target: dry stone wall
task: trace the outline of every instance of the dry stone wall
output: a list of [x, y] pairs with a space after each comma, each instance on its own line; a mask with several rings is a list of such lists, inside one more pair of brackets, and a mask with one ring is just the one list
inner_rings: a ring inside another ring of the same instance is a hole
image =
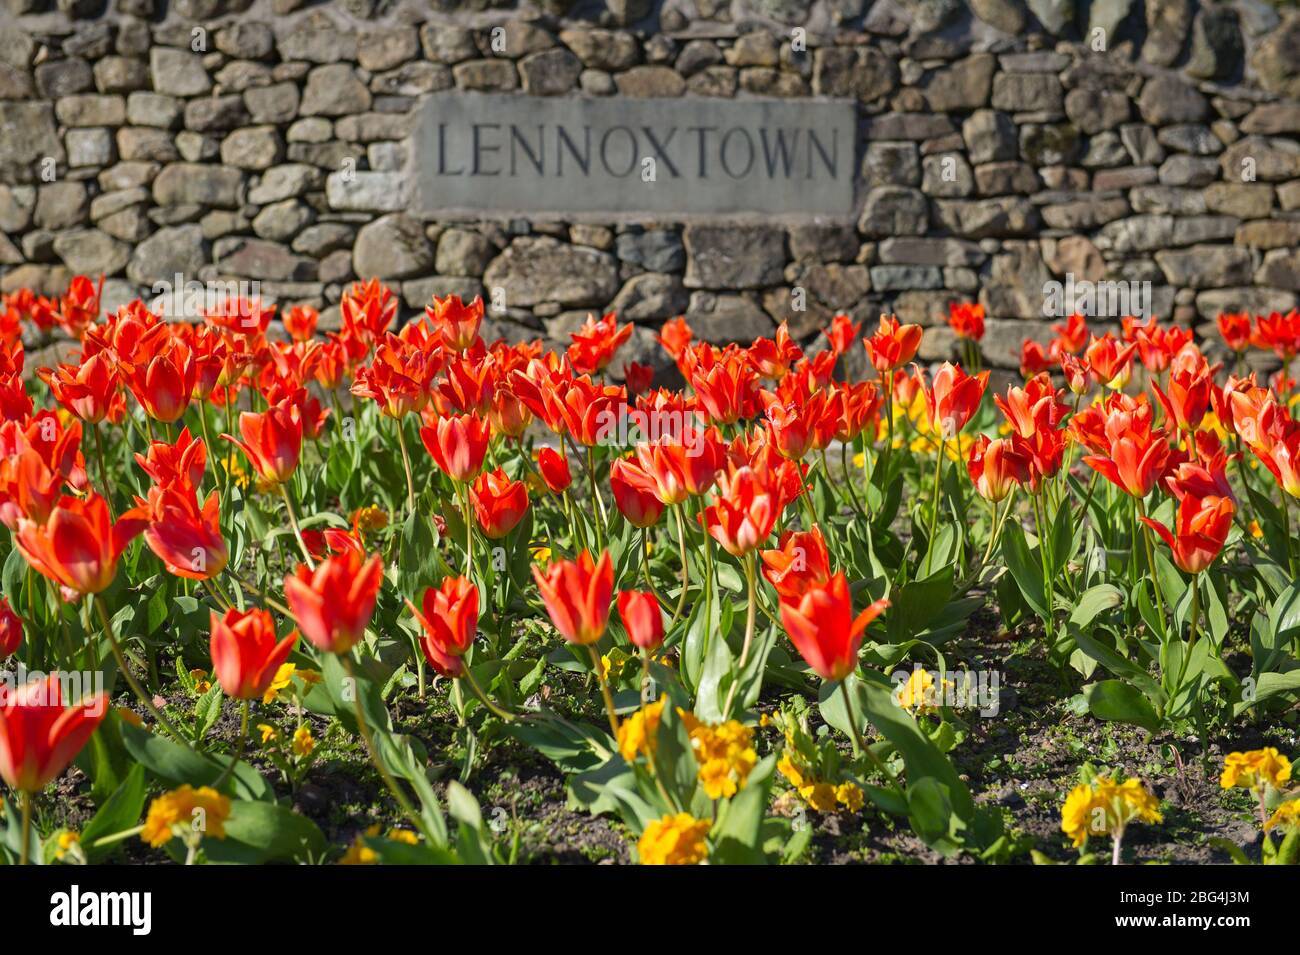
[[[639, 325], [631, 357], [660, 363], [650, 329], [679, 313], [706, 339], [748, 341], [784, 320], [805, 339], [839, 311], [872, 320], [882, 310], [934, 326], [954, 299], [983, 301], [989, 314], [986, 356], [1006, 366], [1024, 337], [1045, 335], [1044, 309], [1065, 286], [1111, 294], [1132, 289], [1149, 312], [1185, 323], [1207, 323], [1220, 311], [1292, 309], [1300, 292], [1300, 10], [1252, 0], [1216, 4], [1191, 0], [698, 0], [512, 3], [508, 0], [255, 0], [3, 0], [0, 16], [0, 288], [60, 292], [73, 273], [104, 274], [109, 305], [149, 292], [160, 282], [256, 281], [264, 298], [317, 304], [329, 322], [341, 292], [354, 278], [376, 276], [398, 289], [410, 314], [436, 295], [498, 295], [491, 332], [563, 340], [590, 311], [613, 309]], [[842, 216], [771, 221], [660, 214], [655, 219], [419, 215], [403, 199], [412, 169], [411, 123], [424, 96], [453, 90], [559, 97], [852, 99], [858, 112], [857, 200]], [[945, 357], [952, 346], [943, 329], [926, 337], [927, 358]]]

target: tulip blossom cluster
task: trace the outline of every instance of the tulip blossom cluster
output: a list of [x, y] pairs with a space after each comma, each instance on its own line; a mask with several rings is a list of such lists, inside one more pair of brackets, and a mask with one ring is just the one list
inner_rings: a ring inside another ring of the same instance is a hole
[[[907, 317], [840, 315], [807, 337], [782, 322], [749, 344], [704, 341], [682, 316], [656, 329], [664, 361], [627, 361], [634, 325], [594, 313], [562, 343], [489, 341], [482, 299], [436, 298], [413, 317], [378, 279], [345, 289], [334, 314], [233, 296], [180, 316], [137, 300], [106, 312], [100, 283], [79, 275], [59, 297], [20, 291], [0, 299], [0, 520], [10, 533], [0, 606], [0, 662], [29, 669], [108, 672], [107, 693], [67, 699], [56, 682], [33, 682], [0, 698], [0, 778], [30, 806], [104, 727], [84, 765], [98, 796], [134, 761], [162, 788], [143, 824], [146, 845], [201, 855], [206, 836], [182, 832], [181, 807], [219, 809], [219, 837], [249, 829], [250, 795], [302, 784], [318, 759], [363, 753], [403, 828], [357, 835], [344, 861], [487, 855], [491, 835], [469, 846], [469, 795], [445, 784], [461, 833], [451, 834], [429, 779], [457, 759], [470, 780], [485, 749], [506, 737], [537, 748], [570, 775], [575, 803], [608, 781], [612, 796], [586, 799], [593, 812], [621, 812], [641, 862], [687, 864], [738, 853], [740, 799], [759, 805], [750, 862], [778, 837], [777, 784], [803, 812], [907, 815], [919, 835], [946, 851], [976, 850], [976, 807], [943, 752], [969, 735], [948, 706], [889, 702], [887, 666], [957, 662], [981, 633], [971, 623], [977, 604], [1041, 650], [1101, 719], [1125, 718], [1153, 732], [1194, 724], [1202, 739], [1255, 705], [1224, 661], [1230, 601], [1278, 608], [1300, 565], [1290, 517], [1300, 493], [1300, 430], [1292, 365], [1300, 349], [1298, 313], [1219, 316], [1217, 341], [1153, 318], [1101, 323], [1073, 314], [1011, 356], [987, 353], [985, 304], [951, 302], [942, 344]], [[1096, 776], [1070, 792], [1064, 832], [1076, 846], [1105, 833], [1118, 845], [1126, 824], [1160, 820], [1154, 799], [1139, 783]], [[1255, 664], [1278, 705], [1299, 662], [1290, 631], [1276, 632]], [[779, 715], [780, 753], [758, 734], [776, 690], [819, 708], [829, 736], [813, 738], [804, 712]], [[30, 369], [23, 335], [57, 336], [63, 360]], [[238, 701], [239, 734], [213, 739], [225, 699]], [[410, 714], [450, 714], [446, 733], [431, 734]], [[185, 767], [194, 779], [167, 778], [160, 765]], [[177, 705], [173, 673], [196, 701]], [[929, 772], [946, 795], [915, 788]], [[952, 825], [933, 826], [940, 802]], [[1020, 376], [989, 370], [1011, 360]]]

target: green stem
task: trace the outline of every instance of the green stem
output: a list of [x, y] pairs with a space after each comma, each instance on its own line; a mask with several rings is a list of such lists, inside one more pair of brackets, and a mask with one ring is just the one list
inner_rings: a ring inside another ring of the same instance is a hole
[[302, 554], [309, 569], [315, 570], [316, 566], [303, 537], [300, 529], [286, 482], [279, 485], [281, 495], [286, 508], [287, 517]]
[[840, 687], [848, 718], [853, 731], [852, 739], [854, 743], [895, 788], [899, 788], [897, 778], [889, 768], [874, 752], [867, 744], [856, 715], [851, 695], [848, 690], [846, 680], [841, 680]]
[[109, 482], [102, 436], [99, 424], [95, 423], [92, 427], [94, 434], [102, 495], [108, 507], [110, 519], [115, 521], [111, 489]]
[[20, 866], [26, 866], [29, 862], [29, 851], [32, 821], [32, 795], [28, 790], [23, 790], [21, 798], [21, 831]]
[[755, 631], [757, 592], [754, 553], [751, 551], [745, 554], [743, 561], [747, 586], [747, 605], [745, 634], [735, 676], [722, 711], [724, 716], [730, 718], [731, 710], [750, 652]]
[[415, 512], [415, 496], [411, 463], [405, 436], [402, 417], [396, 417], [395, 421], [405, 476], [406, 486], [406, 507], [408, 516]]
[[515, 715], [507, 711], [492, 701], [480, 686], [473, 674], [468, 661], [462, 661], [464, 669], [463, 674], [466, 681], [472, 691], [490, 712], [507, 723], [516, 719]]
[[98, 611], [105, 636], [108, 640], [117, 665], [128, 685], [149, 714], [161, 726], [176, 740], [192, 751], [193, 747], [190, 743], [155, 705], [131, 672], [115, 634], [106, 606], [102, 600], [95, 598], [94, 603]]
[[603, 666], [594, 644], [587, 644], [588, 651], [599, 682], [612, 736], [616, 741], [618, 736], [618, 720], [612, 694], [605, 675]]
[[925, 564], [925, 572], [927, 576], [930, 572], [934, 548], [938, 514], [940, 508], [942, 467], [944, 458], [946, 454], [946, 440], [941, 431], [940, 445], [936, 464], [934, 486], [934, 498], [927, 542], [927, 552]]
[[241, 716], [239, 734], [234, 754], [229, 764], [211, 788], [219, 790], [233, 774], [243, 754], [246, 744], [249, 719], [250, 703], [249, 699], [242, 699], [241, 704]]
[[667, 626], [666, 631], [670, 630], [680, 618], [684, 609], [687, 596], [689, 577], [685, 530], [685, 526], [681, 513], [681, 505], [675, 505], [673, 509], [676, 522], [679, 541], [679, 555], [682, 566], [682, 588], [677, 605]]
[[405, 794], [381, 762], [366, 721], [357, 685], [357, 680], [353, 663], [350, 654], [344, 654], [339, 657], [348, 675], [352, 679], [354, 690], [353, 697], [355, 716], [361, 736], [371, 760], [385, 785], [393, 795], [401, 808], [418, 831], [423, 834], [427, 844], [431, 846], [437, 845], [426, 827], [423, 817], [416, 811]]

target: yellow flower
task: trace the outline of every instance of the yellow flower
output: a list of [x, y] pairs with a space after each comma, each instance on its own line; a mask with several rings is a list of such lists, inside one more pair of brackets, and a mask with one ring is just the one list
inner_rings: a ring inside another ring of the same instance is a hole
[[835, 794], [837, 801], [853, 812], [860, 812], [864, 804], [864, 796], [861, 788], [851, 782], [845, 782], [836, 787]]
[[600, 657], [602, 669], [607, 679], [614, 683], [618, 682], [623, 678], [624, 672], [632, 658], [627, 654], [615, 647], [608, 654], [604, 654]]
[[1257, 520], [1253, 519], [1249, 522], [1248, 529], [1252, 537], [1256, 539], [1261, 539], [1264, 535], [1262, 528]]
[[533, 558], [534, 562], [543, 567], [550, 561], [552, 555], [552, 551], [550, 547], [538, 545], [530, 548], [530, 553]]
[[67, 852], [80, 843], [80, 834], [71, 830], [64, 830], [59, 833], [57, 839], [55, 853], [55, 858], [59, 860], [63, 859]]
[[208, 671], [201, 669], [193, 669], [189, 671], [189, 675], [195, 683], [194, 691], [197, 695], [201, 696], [207, 693], [211, 688], [211, 682], [207, 679]]
[[1291, 762], [1273, 746], [1257, 750], [1230, 753], [1225, 759], [1220, 785], [1225, 789], [1237, 787], [1255, 789], [1266, 783], [1278, 789], [1291, 777]]
[[316, 745], [308, 726], [302, 725], [295, 730], [292, 740], [292, 748], [294, 753], [301, 757], [307, 757], [312, 753]]
[[665, 700], [661, 697], [657, 702], [645, 705], [631, 716], [623, 720], [619, 726], [617, 740], [619, 751], [627, 763], [632, 763], [639, 753], [650, 757], [654, 751], [658, 729]]
[[372, 504], [357, 509], [351, 516], [353, 527], [362, 531], [370, 531], [382, 529], [388, 526], [389, 518], [385, 511], [377, 505]]
[[706, 836], [710, 828], [710, 821], [698, 820], [685, 812], [665, 816], [650, 823], [638, 841], [637, 850], [641, 865], [693, 865], [702, 862], [707, 856]]
[[779, 772], [790, 782], [792, 786], [798, 789], [805, 784], [805, 779], [801, 771], [791, 758], [788, 751], [782, 753], [776, 767]]
[[[934, 677], [929, 671], [922, 669], [915, 669], [907, 681], [897, 690], [897, 701], [900, 706], [914, 713], [930, 713], [939, 708], [932, 703], [935, 698], [942, 700], [944, 694], [934, 690]], [[943, 692], [956, 686], [951, 680], [944, 679], [940, 688]]]
[[1085, 783], [1074, 787], [1068, 795], [1062, 809], [1061, 830], [1073, 840], [1073, 845], [1077, 848], [1084, 845], [1088, 837], [1121, 832], [1128, 823], [1134, 820], [1151, 823], [1162, 822], [1162, 816], [1158, 810], [1158, 802], [1137, 778], [1116, 783], [1108, 776], [1099, 776], [1090, 784]]
[[358, 835], [340, 861], [339, 865], [373, 865], [378, 864], [378, 854], [363, 842], [362, 836]]
[[151, 803], [140, 837], [156, 849], [172, 839], [175, 834], [174, 826], [183, 825], [192, 831], [225, 839], [224, 823], [229, 817], [231, 809], [230, 799], [210, 787], [194, 788], [187, 784], [157, 797]]
[[290, 685], [296, 669], [295, 665], [291, 663], [284, 663], [278, 667], [276, 673], [263, 696], [263, 705], [271, 703], [278, 693]]
[[1266, 831], [1278, 826], [1282, 827], [1288, 831], [1294, 831], [1300, 828], [1300, 798], [1283, 802], [1263, 826]]
[[765, 712], [760, 715], [759, 722], [759, 726], [765, 728], [771, 724], [771, 719], [768, 713]]
[[833, 812], [836, 808], [836, 788], [828, 782], [814, 782], [798, 788], [800, 795], [810, 807], [819, 812]]
[[318, 684], [322, 681], [322, 677], [319, 671], [307, 669], [301, 669], [296, 672], [296, 676], [303, 681], [304, 684], [310, 687]]
[[263, 723], [264, 724], [257, 724], [257, 729], [260, 734], [260, 741], [262, 746], [266, 746], [270, 741], [278, 735], [276, 729], [272, 725]]
[[224, 470], [234, 481], [237, 486], [242, 489], [248, 488], [252, 482], [248, 472], [243, 465], [241, 455], [233, 453], [222, 460]]
[[138, 728], [144, 729], [144, 723], [142, 717], [137, 713], [125, 707], [116, 707], [115, 710], [122, 721]]
[[715, 727], [701, 723], [689, 714], [679, 710], [687, 726], [692, 746], [699, 764], [699, 779], [710, 799], [715, 799], [733, 796], [743, 785], [757, 762], [757, 754], [752, 745], [753, 729], [735, 720], [730, 720]]
[[852, 462], [855, 467], [862, 468], [865, 466], [865, 452], [858, 452], [853, 457]]
[[388, 831], [386, 837], [391, 841], [395, 841], [404, 843], [410, 845], [417, 845], [419, 840], [418, 835], [412, 830], [397, 828], [393, 828]]

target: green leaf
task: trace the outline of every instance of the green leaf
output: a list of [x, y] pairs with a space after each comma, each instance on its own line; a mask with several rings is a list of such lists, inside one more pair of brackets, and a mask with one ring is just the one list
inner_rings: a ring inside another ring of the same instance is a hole
[[115, 841], [100, 847], [93, 846], [97, 840], [135, 827], [139, 823], [145, 800], [145, 771], [143, 765], [135, 763], [122, 783], [102, 805], [81, 832], [81, 844], [89, 862], [93, 864], [102, 861], [123, 845], [123, 841]]
[[326, 853], [326, 840], [314, 822], [284, 806], [272, 802], [241, 800], [231, 802], [231, 814], [224, 824], [226, 839], [219, 839], [210, 836], [204, 839], [204, 851], [211, 862], [258, 863], [276, 861], [318, 862]]
[[708, 860], [713, 864], [765, 864], [760, 835], [776, 760], [775, 754], [770, 754], [752, 770], [743, 788], [725, 804], [711, 833], [714, 847]]
[[1099, 682], [1084, 688], [1083, 692], [1092, 714], [1099, 719], [1126, 723], [1139, 726], [1153, 733], [1159, 730], [1161, 722], [1155, 711], [1141, 691], [1124, 681], [1111, 679]]
[[[167, 784], [178, 786], [188, 783], [196, 786], [213, 785], [226, 769], [226, 764], [209, 755], [199, 753], [154, 733], [123, 723], [121, 729], [124, 744], [130, 755], [152, 773]], [[263, 777], [250, 765], [241, 761], [226, 784], [226, 788], [241, 796], [256, 800], [268, 800], [273, 798], [273, 793]]]
[[1003, 529], [1000, 547], [1009, 571], [1014, 578], [1026, 603], [1042, 618], [1046, 618], [1047, 614], [1045, 591], [1042, 568], [1039, 560], [1030, 550], [1022, 529], [1016, 521], [1008, 521]]

